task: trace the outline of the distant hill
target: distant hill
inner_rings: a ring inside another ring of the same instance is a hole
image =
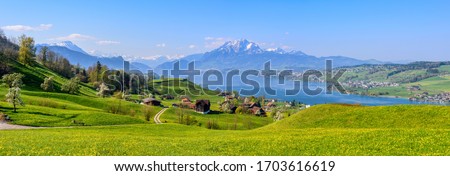
[[[73,64],[79,64],[85,68],[94,65],[98,60],[101,64],[106,65],[110,68],[115,69],[123,69],[125,59],[121,56],[104,57],[94,56],[89,54],[76,45],[69,41],[62,41],[64,42],[49,44],[36,44],[36,53],[39,53],[42,47],[46,46],[50,50],[59,54],[66,58]],[[152,68],[146,64],[138,62],[130,62],[130,69],[135,69],[144,72]]]

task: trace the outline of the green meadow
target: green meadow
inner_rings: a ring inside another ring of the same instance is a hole
[[[188,126],[174,123],[160,124],[135,124],[112,126],[99,126],[59,128],[44,128],[20,130],[0,130],[0,155],[107,155],[197,155],[243,155],[247,156],[262,155],[421,155],[433,156],[438,155],[450,155],[450,108],[445,106],[385,106],[373,107],[338,105],[317,105],[280,121],[258,128],[250,130],[210,130],[196,126]],[[97,115],[87,116],[96,119]]]

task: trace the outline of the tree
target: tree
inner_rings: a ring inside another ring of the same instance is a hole
[[[80,88],[79,84],[80,82],[79,78],[75,77],[71,79],[67,82],[61,86],[61,90],[62,92],[66,92],[70,94],[74,94],[78,93]]]
[[[24,104],[21,98],[21,94],[20,93],[21,89],[19,88],[23,85],[22,81],[23,75],[19,73],[15,73],[11,74],[3,75],[2,80],[6,86],[8,86],[9,87],[8,92],[6,95],[6,101],[14,105],[14,112],[16,112],[16,107],[17,105],[21,105],[24,106]]]
[[[240,106],[238,107],[237,108],[235,111],[236,114],[242,114],[243,110],[244,109]]]
[[[274,117],[273,116],[274,120],[278,120],[276,121],[281,120],[285,117],[284,116],[283,112],[279,111],[277,111]]]
[[[220,108],[223,112],[231,114],[232,112],[232,105],[230,101],[226,101],[222,103],[221,104]]]
[[[21,87],[23,84],[22,79],[24,76],[23,74],[17,73],[12,73],[14,74],[9,74],[3,75],[2,80],[3,83],[9,88],[17,87]]]
[[[48,48],[49,47],[45,46],[44,47],[43,46],[39,52],[38,59],[38,60],[41,64],[46,65],[48,53]]]
[[[33,60],[35,56],[35,53],[34,40],[32,37],[28,37],[24,35],[23,35],[18,39],[20,40],[19,57],[19,62],[20,62],[26,65],[31,65],[33,64]]]
[[[54,90],[53,82],[53,78],[52,76],[50,77],[45,78],[43,83],[40,85],[43,90],[49,92],[55,91]]]
[[[106,65],[102,65],[98,60],[97,63],[89,67],[87,73],[89,77],[89,82],[94,83],[92,84],[102,81],[103,73],[105,73],[108,69]]]
[[[22,90],[18,87],[12,87],[14,88],[9,88],[9,90],[7,94],[6,95],[6,101],[12,104],[13,104],[13,111],[17,113],[16,108],[17,110],[16,106],[19,105],[24,106],[24,102],[22,101],[20,91]]]
[[[110,90],[106,84],[105,83],[101,83],[98,89],[99,91],[97,94],[97,95],[102,97],[102,98],[110,94]]]

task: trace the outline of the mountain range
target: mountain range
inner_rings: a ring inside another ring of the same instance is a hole
[[[42,47],[48,47],[48,49],[56,53],[57,53],[66,58],[73,64],[78,64],[85,68],[87,68],[93,65],[98,61],[102,64],[106,65],[110,68],[115,69],[123,69],[124,62],[124,58],[121,56],[112,56],[108,57],[96,56],[89,54],[82,49],[76,45],[69,41],[63,41],[63,42],[48,44],[36,44],[36,53],[39,53]],[[148,65],[138,62],[130,62],[130,69],[145,71],[151,69]]]
[[[189,55],[178,59],[172,60],[166,57],[162,56],[150,59],[137,58],[129,59],[131,69],[139,70],[144,72],[153,68],[156,74],[165,69],[172,70],[174,62],[180,62],[180,68],[187,68],[188,62],[194,62],[196,69],[204,70],[211,69],[216,69],[220,71],[225,71],[235,69],[254,69],[261,70],[267,61],[271,61],[271,68],[280,70],[283,69],[290,69],[296,71],[301,71],[309,69],[325,69],[325,60],[333,60],[333,67],[350,66],[366,64],[380,64],[384,63],[376,60],[363,60],[341,56],[318,57],[306,54],[300,51],[286,51],[280,48],[263,49],[257,44],[244,39],[240,40],[228,41],[221,46],[209,52]],[[51,50],[67,58],[73,64],[79,64],[86,68],[94,64],[98,61],[106,65],[110,68],[117,69],[123,69],[124,57],[120,56],[106,57],[91,55],[68,40],[64,42],[49,44],[37,44],[37,53],[42,47],[46,46]]]
[[[173,67],[173,63],[179,61],[181,68],[186,68],[188,62],[194,62],[196,68],[201,70],[212,69],[216,69],[221,71],[225,71],[235,69],[254,69],[261,70],[267,61],[271,61],[271,68],[279,70],[288,69],[296,71],[303,71],[309,69],[324,69],[326,60],[333,60],[333,67],[350,66],[366,64],[381,64],[384,63],[376,60],[361,60],[353,58],[340,56],[317,57],[310,55],[308,55],[300,51],[286,51],[280,48],[262,49],[256,43],[243,39],[240,40],[228,41],[218,48],[206,53],[191,55],[180,59],[171,63],[165,63],[155,67],[155,71],[158,72],[165,69],[170,69]]]

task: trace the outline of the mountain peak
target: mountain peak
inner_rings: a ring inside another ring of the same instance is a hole
[[[46,47],[53,46],[64,47],[70,50],[78,52],[85,54],[89,54],[83,50],[72,42],[70,41],[62,41],[57,43],[44,44],[40,44],[40,46],[48,46]]]
[[[266,49],[266,51],[271,52],[273,52],[279,54],[285,54],[286,52],[286,51],[280,48],[270,48]]]
[[[263,52],[263,51],[257,44],[253,42],[249,42],[249,41],[245,39],[243,39],[239,40],[229,41],[225,43],[220,47],[217,49],[216,50],[221,52],[228,53],[236,54],[240,53],[255,54]]]

